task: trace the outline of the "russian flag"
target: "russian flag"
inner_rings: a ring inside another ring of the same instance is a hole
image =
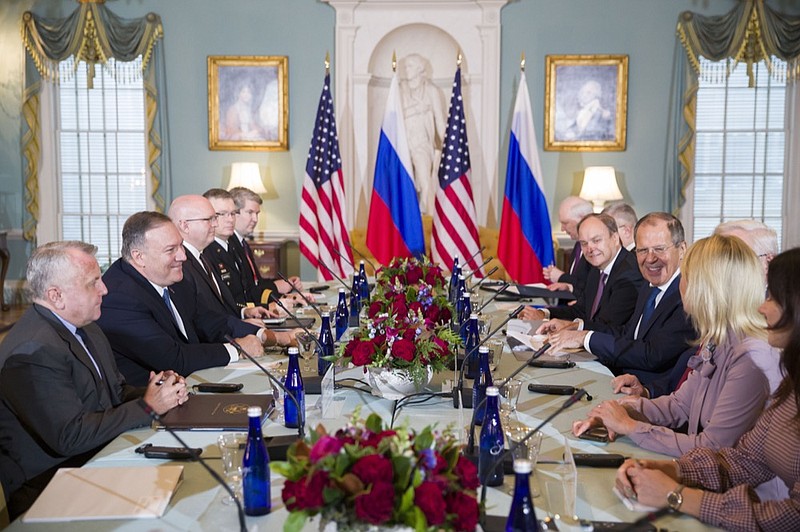
[[[412,176],[413,172],[400,99],[396,72],[392,78],[378,146],[372,194],[368,222],[366,243],[378,261],[387,265],[393,257],[421,257],[425,252],[424,234],[418,199]]]
[[[523,284],[544,282],[542,266],[554,264],[553,242],[549,215],[542,184],[542,174],[528,91],[524,72],[522,71],[513,114],[509,146],[504,200],[498,241],[498,257],[513,280]]]

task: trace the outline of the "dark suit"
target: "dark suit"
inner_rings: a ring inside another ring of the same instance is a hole
[[[144,277],[123,259],[119,259],[102,275],[109,292],[103,299],[101,316],[97,323],[103,330],[111,344],[120,370],[131,384],[145,384],[150,371],[159,371],[171,369],[182,375],[188,375],[198,370],[216,366],[226,366],[231,358],[219,337],[216,343],[203,343],[197,332],[196,325],[205,317],[199,315],[192,293],[194,289],[186,284],[171,291],[171,298],[182,318],[188,338],[181,334],[161,296]],[[205,319],[212,322],[215,331],[224,331],[226,317],[209,315]]]
[[[627,322],[634,310],[639,288],[644,283],[634,255],[622,247],[606,281],[596,314],[591,316],[592,307],[599,285],[601,272],[598,268],[592,267],[588,275],[584,292],[578,299],[574,305],[564,305],[550,308],[550,318],[567,319],[583,318],[586,329],[603,330],[616,325],[620,326]]]
[[[99,376],[93,363],[77,339],[47,308],[33,304],[13,327],[0,346],[0,475],[6,496],[12,498],[12,514],[24,510],[21,504],[29,505],[59,465],[77,466],[93,455],[99,447],[103,446],[123,432],[149,423],[150,419],[136,399],[143,395],[144,389],[126,385],[116,366],[111,347],[99,327],[92,323],[84,328],[92,355],[104,377]],[[22,498],[28,499],[23,503],[14,501]]]
[[[597,332],[592,335],[589,341],[590,350],[599,360],[616,374],[629,373],[636,375],[643,384],[647,384],[658,378],[669,374],[679,359],[687,350],[694,351],[696,347],[690,347],[691,341],[696,338],[696,334],[687,315],[684,311],[679,290],[680,276],[679,274],[668,287],[647,323],[642,323],[639,329],[638,337],[634,341],[634,333],[641,317],[651,290],[650,285],[645,285],[640,291],[635,310],[629,321],[621,328],[614,329],[609,333]]]
[[[194,320],[195,329],[201,342],[223,342],[225,335],[229,334],[236,338],[258,333],[259,327],[242,321],[240,311],[225,283],[217,277],[217,284],[220,290],[219,295],[200,262],[186,249],[187,260],[183,264],[184,279],[171,287],[181,300],[194,300],[197,308]]]
[[[577,299],[579,297],[584,293],[588,275],[593,268],[586,260],[582,253],[581,256],[572,272],[566,272],[559,277],[558,282],[568,283],[573,286],[573,293]],[[573,249],[573,258],[577,249],[580,247],[577,243]],[[561,300],[560,304],[565,304],[569,301]]]
[[[280,297],[277,287],[274,280],[263,278],[257,267],[253,267],[256,263],[255,258],[252,253],[248,254],[244,248],[237,235],[233,234],[228,240],[228,252],[231,256],[231,260],[237,265],[237,273],[240,277],[240,282],[242,283],[247,300],[258,304],[265,303],[274,298]],[[265,292],[269,294],[269,298],[265,298]]]

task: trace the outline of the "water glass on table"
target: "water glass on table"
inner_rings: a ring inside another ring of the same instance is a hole
[[[500,388],[500,392],[502,400],[500,405],[501,417],[503,420],[515,418],[517,410],[517,404],[521,389],[522,383],[519,379],[510,379]]]
[[[225,433],[218,436],[217,443],[220,451],[226,483],[236,495],[236,496],[241,499],[242,481],[242,466],[244,450],[247,437],[247,433]],[[229,494],[222,501],[223,504],[228,505],[234,504],[234,500]]]
[[[543,435],[541,431],[534,432],[526,441],[522,441],[528,434],[531,430],[531,427],[517,421],[509,420],[504,426],[504,430],[508,443],[509,448],[515,445],[517,445],[513,453],[514,460],[522,459],[531,461],[533,468],[532,475],[535,475],[536,464],[541,446]],[[535,484],[531,485],[531,497],[539,497],[539,492]],[[511,492],[513,495],[513,488]]]

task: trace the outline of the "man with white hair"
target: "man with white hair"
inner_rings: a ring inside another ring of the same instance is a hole
[[[636,212],[629,204],[620,201],[608,204],[601,212],[612,216],[617,223],[618,233],[623,246],[629,251],[633,251],[635,247],[634,236],[634,228],[638,220]]]
[[[572,240],[576,242],[573,248],[570,266],[566,273],[553,265],[549,265],[543,268],[544,277],[552,282],[550,286],[551,290],[570,290],[578,297],[582,294],[591,265],[583,258],[581,247],[578,243],[578,223],[587,215],[593,212],[592,203],[577,196],[569,196],[560,203],[558,215],[562,231],[567,233]]]
[[[778,246],[777,235],[776,231],[762,222],[752,219],[744,219],[720,223],[715,229],[713,233],[726,236],[736,236],[742,239],[756,254],[763,268],[765,283],[769,262],[779,253]]]
[[[101,314],[101,301],[107,293],[95,255],[97,247],[78,241],[48,243],[34,250],[29,260],[26,275],[33,304],[12,328],[0,346],[0,476],[12,519],[27,510],[59,467],[79,467],[100,448],[125,431],[150,424],[150,417],[144,406],[161,415],[185,402],[188,396],[184,379],[172,371],[152,372],[145,379],[143,388],[130,387],[118,370],[109,342],[95,322]]]

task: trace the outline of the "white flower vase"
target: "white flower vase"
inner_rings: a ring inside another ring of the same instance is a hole
[[[402,369],[382,368],[376,368],[370,367],[368,370],[368,377],[374,395],[392,400],[398,400],[411,394],[420,392],[431,380],[433,376],[433,370],[429,366],[427,369],[427,379],[422,383],[415,383],[407,371]]]

